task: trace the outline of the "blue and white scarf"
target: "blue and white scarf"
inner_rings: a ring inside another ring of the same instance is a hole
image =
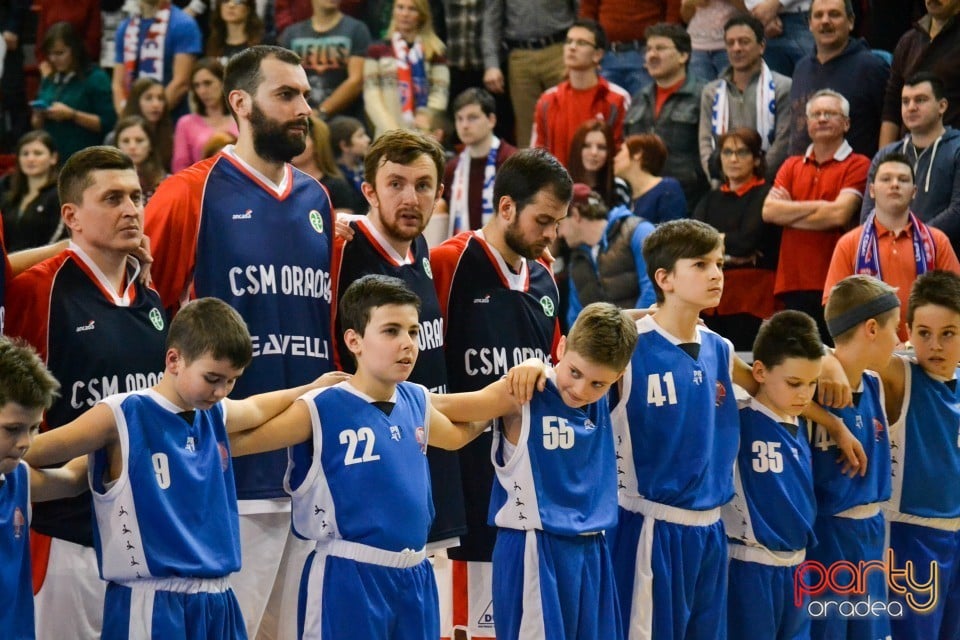
[[[450,237],[470,228],[469,201],[469,177],[471,161],[468,147],[461,153],[453,176],[448,228],[448,236]],[[496,171],[496,160],[501,142],[497,136],[493,136],[490,149],[487,155],[484,171],[482,198],[481,226],[485,224],[492,216],[494,211],[493,200],[493,188]]]
[[[767,152],[774,138],[775,133],[776,105],[775,87],[772,73],[765,62],[761,62],[761,69],[756,92],[756,113],[757,123],[756,130],[760,133],[762,149]],[[716,149],[716,139],[727,131],[729,124],[729,112],[727,83],[726,79],[720,79],[717,87],[711,112],[712,144]]]

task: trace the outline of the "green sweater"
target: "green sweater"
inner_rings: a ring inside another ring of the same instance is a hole
[[[99,115],[101,124],[99,132],[90,131],[71,121],[57,121],[46,119],[43,127],[54,139],[58,148],[61,166],[74,153],[87,147],[102,144],[104,138],[114,127],[116,120],[116,114],[113,107],[110,77],[98,67],[91,67],[83,78],[75,74],[65,82],[59,84],[54,80],[57,74],[52,74],[42,80],[37,98],[48,103],[61,102],[78,111]]]

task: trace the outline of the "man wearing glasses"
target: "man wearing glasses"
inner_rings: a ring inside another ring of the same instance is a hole
[[[845,137],[850,127],[850,104],[844,96],[828,88],[815,92],[806,105],[807,130],[812,143],[804,154],[789,157],[778,171],[774,184],[763,205],[763,221],[784,226],[774,291],[787,308],[805,312],[816,320],[825,344],[833,344],[824,321],[822,302],[824,285],[834,248],[853,215],[858,212],[866,185],[870,160],[865,156],[855,153]]]
[[[615,147],[623,141],[623,123],[626,112],[630,105],[630,97],[624,89],[600,77],[598,71],[606,44],[605,33],[598,23],[590,19],[577,19],[567,32],[563,50],[563,61],[567,76],[566,80],[544,92],[540,97],[534,110],[534,123],[530,146],[546,149],[566,166],[569,162],[570,143],[578,127],[584,122],[592,118],[601,119],[611,128]]]
[[[682,186],[687,204],[687,215],[691,215],[700,199],[710,188],[700,161],[698,137],[699,133],[700,103],[704,82],[686,72],[692,50],[691,39],[682,26],[662,23],[647,28],[645,32],[646,44],[646,69],[655,82],[635,95],[626,119],[625,134],[656,133],[670,150],[661,174],[677,179]]]

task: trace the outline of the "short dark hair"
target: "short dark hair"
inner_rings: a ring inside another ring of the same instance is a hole
[[[252,360],[252,341],[246,324],[238,312],[224,301],[216,298],[206,297],[190,301],[179,310],[170,325],[166,343],[167,349],[176,348],[187,361],[193,361],[208,354],[217,360],[226,359],[236,368],[242,369],[248,366]]]
[[[100,145],[83,149],[73,154],[64,165],[60,172],[58,180],[58,195],[61,204],[71,203],[80,204],[83,198],[83,192],[94,183],[93,172],[100,170],[136,170],[133,161],[116,147]]]
[[[906,319],[907,325],[912,325],[916,311],[920,306],[934,305],[946,308],[956,313],[960,313],[960,276],[950,271],[937,270],[923,274],[914,281],[908,300],[908,306]]]
[[[749,28],[754,32],[757,42],[761,44],[765,42],[765,28],[762,22],[750,13],[742,12],[738,12],[731,17],[723,26],[724,36],[730,28],[737,26],[745,26]]]
[[[883,164],[892,163],[896,163],[906,165],[910,170],[911,180],[915,182],[915,173],[913,164],[907,156],[900,152],[894,151],[883,155],[878,159],[877,164],[873,171],[869,177],[869,182],[874,183],[879,169]]]
[[[577,18],[567,30],[577,27],[592,31],[595,40],[596,48],[601,51],[607,49],[607,39],[605,31],[601,25],[595,20],[588,18]]]
[[[228,96],[233,90],[242,90],[251,95],[255,94],[263,79],[261,72],[262,61],[269,58],[274,58],[291,65],[301,65],[301,57],[294,52],[282,47],[270,45],[257,45],[246,48],[229,59],[224,75],[224,94]]]
[[[929,71],[921,71],[909,76],[904,82],[903,87],[912,87],[926,82],[930,84],[934,97],[937,101],[946,98],[946,91],[944,81],[936,74]]]
[[[0,408],[12,402],[30,409],[42,408],[49,409],[58,394],[60,385],[47,368],[34,349],[25,341],[0,336]]]
[[[672,273],[678,260],[701,257],[722,246],[723,238],[715,228],[703,222],[691,219],[679,219],[662,223],[644,240],[642,252],[647,268],[647,273],[653,285],[658,303],[665,302],[665,294],[656,282],[655,274],[660,268]]]
[[[686,53],[688,56],[687,64],[689,64],[689,57],[692,52],[692,44],[690,36],[682,26],[676,24],[666,23],[659,23],[645,28],[644,36],[647,41],[653,37],[662,37],[670,39],[680,53]]]
[[[408,165],[417,160],[420,156],[425,155],[433,162],[437,170],[437,188],[441,183],[443,178],[445,163],[445,157],[443,149],[437,141],[432,138],[415,131],[403,129],[393,129],[385,132],[371,145],[364,159],[364,180],[375,186],[376,173],[385,162],[392,162],[403,165]]]
[[[720,135],[717,144],[717,151],[722,154],[722,149],[727,140],[732,139],[739,140],[751,153],[754,159],[759,159],[760,163],[753,168],[753,174],[760,178],[764,177],[766,170],[765,157],[765,153],[762,148],[762,139],[760,134],[754,129],[747,127],[740,127],[728,131]]]
[[[333,150],[335,158],[342,154],[341,143],[349,145],[356,132],[360,130],[365,130],[364,124],[359,120],[353,117],[340,115],[330,119],[327,123],[330,133],[330,144]]]
[[[619,307],[609,303],[599,302],[587,305],[578,315],[567,336],[566,347],[595,364],[607,367],[618,372],[623,371],[629,363],[638,339],[638,334],[635,321],[631,320]]]
[[[502,197],[507,196],[513,199],[518,213],[524,209],[543,189],[548,188],[556,199],[563,202],[569,202],[572,195],[573,182],[565,167],[550,153],[540,148],[528,148],[517,152],[504,162],[497,172],[494,185],[494,207],[496,208]]]
[[[844,4],[843,2],[846,17],[853,19],[855,18],[855,11],[854,6],[852,0],[844,0]],[[812,0],[810,5],[810,9],[812,12],[813,3],[816,0]]]
[[[668,150],[663,140],[656,133],[643,133],[629,136],[624,140],[631,157],[641,152],[641,167],[649,173],[655,176],[660,176],[667,158]]]
[[[823,354],[823,347],[816,323],[810,316],[802,312],[793,310],[785,310],[776,313],[761,324],[753,345],[753,359],[760,361],[768,368],[776,367],[789,358],[800,358],[810,360],[819,360]]]
[[[458,94],[452,104],[452,113],[455,116],[458,111],[467,106],[472,105],[478,105],[486,116],[494,115],[496,112],[496,103],[495,99],[489,92],[482,88],[478,87],[471,87]]]
[[[362,336],[371,318],[373,309],[387,305],[413,305],[419,313],[421,306],[420,298],[409,287],[405,282],[395,277],[378,274],[368,274],[352,282],[344,293],[339,303],[338,313],[341,329],[344,333],[351,329]]]

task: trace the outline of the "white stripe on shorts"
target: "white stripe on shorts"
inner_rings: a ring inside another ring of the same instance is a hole
[[[644,517],[638,542],[635,569],[634,586],[631,607],[631,613],[627,635],[628,640],[650,640],[652,636],[652,626],[654,610],[653,601],[653,589],[652,552],[654,537],[654,532],[657,520],[652,517]]]
[[[544,616],[542,605],[539,559],[536,531],[528,530],[525,535],[525,542],[523,564],[523,579],[522,612],[518,638],[546,638]]]
[[[155,590],[151,588],[143,588],[136,586],[131,586],[128,632],[128,640],[151,640]]]

